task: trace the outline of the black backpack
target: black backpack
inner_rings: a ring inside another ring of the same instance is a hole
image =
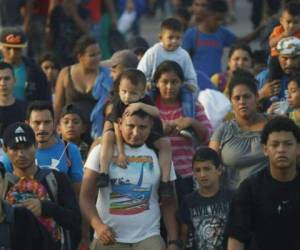
[[[50,191],[49,194],[51,200],[57,202],[58,188],[58,186],[56,178],[54,174],[54,170],[53,170],[46,168],[41,168],[35,176],[35,179],[41,183],[45,180]],[[61,250],[71,250],[72,248],[72,244],[71,235],[69,230],[66,230],[60,227],[61,235]],[[3,200],[6,193],[10,187],[18,182],[20,178],[11,173],[7,172],[6,171],[4,181],[4,186],[2,196]]]
[[[2,201],[2,205],[0,202],[0,206],[2,206],[2,210],[4,217],[4,221],[0,223],[0,249],[3,250],[7,250],[11,249],[11,240],[12,226],[14,222],[14,208],[6,202]]]

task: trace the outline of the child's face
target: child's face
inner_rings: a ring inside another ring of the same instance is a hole
[[[143,98],[145,95],[145,88],[141,85],[143,84],[138,84],[137,86],[133,84],[132,83],[129,79],[125,78],[124,78],[120,80],[119,91],[119,96],[121,101],[126,105],[136,102]]]
[[[162,73],[156,85],[160,93],[161,100],[166,103],[173,103],[177,102],[179,98],[178,98],[182,82],[181,80],[175,72],[171,71],[169,72]]]
[[[214,165],[212,161],[202,161],[204,162],[199,161],[195,161],[193,164],[193,172],[196,179],[200,187],[200,188],[204,188],[207,189],[215,187],[219,183],[219,179],[221,174],[221,170]]]
[[[225,15],[225,13],[211,12],[210,14],[209,12],[205,19],[206,24],[207,28],[210,32],[215,32],[221,26],[224,21]]]
[[[58,75],[58,70],[55,66],[55,64],[51,61],[45,60],[47,61],[45,61],[41,63],[41,67],[46,76],[49,83],[55,83],[56,80]]]
[[[168,30],[169,29],[164,29],[161,33],[160,37],[160,41],[162,42],[164,49],[166,49],[168,51],[173,51],[177,49],[180,45],[181,43],[182,33],[178,31]]]
[[[252,68],[252,60],[248,52],[244,50],[240,49],[238,49],[234,51],[229,60],[228,65],[230,71],[232,72],[236,70],[238,68],[249,70]]]
[[[84,133],[84,126],[82,120],[79,115],[71,113],[69,114],[67,114],[60,119],[58,130],[64,140],[74,142],[79,141],[81,137],[81,134]]]
[[[288,85],[288,102],[290,107],[295,108],[300,108],[300,89],[295,81],[290,81]]]
[[[294,16],[289,13],[290,12],[284,11],[281,16],[280,19],[280,23],[285,31],[291,31],[295,29],[300,29],[300,16]]]

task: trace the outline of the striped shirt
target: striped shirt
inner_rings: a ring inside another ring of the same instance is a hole
[[[178,174],[182,177],[188,177],[193,175],[192,168],[192,158],[195,151],[193,146],[195,141],[184,137],[180,135],[174,135],[169,135],[168,137],[170,140],[172,148],[172,158],[175,169],[177,174]],[[156,101],[156,105],[159,109],[160,115],[162,122],[171,122],[183,116],[181,105],[179,102],[174,104],[170,104],[166,105],[161,102],[159,96]],[[196,113],[195,120],[199,121],[203,125],[208,129],[208,132],[202,143],[207,144],[209,140],[212,133],[212,127],[209,121],[204,112],[202,105],[196,102]]]

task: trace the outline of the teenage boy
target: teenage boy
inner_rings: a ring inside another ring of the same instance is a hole
[[[64,106],[60,115],[57,130],[61,137],[64,142],[68,143],[72,143],[78,146],[83,161],[84,163],[87,156],[89,148],[89,145],[85,143],[82,139],[82,135],[85,133],[86,127],[85,119],[82,113],[76,104],[69,104],[65,106]]]
[[[300,132],[298,127],[293,121],[285,117],[279,116],[270,120],[265,126],[261,134],[261,141],[263,145],[265,155],[269,157],[269,166],[242,182],[232,202],[229,215],[228,224],[228,250],[233,250],[254,249],[258,250],[265,249],[279,250],[286,249],[293,250],[300,249],[300,232],[299,228],[300,218],[300,180],[299,169],[297,166],[297,155],[299,155]]]
[[[194,230],[194,249],[202,250],[209,249],[223,249],[225,224],[226,224],[229,207],[234,191],[221,188],[220,183],[220,177],[222,172],[220,168],[220,159],[216,151],[207,147],[204,147],[197,150],[193,158],[192,165],[195,178],[199,186],[199,189],[186,196],[179,211],[179,218],[181,222],[181,240],[182,238],[184,247],[186,241],[189,228]]]

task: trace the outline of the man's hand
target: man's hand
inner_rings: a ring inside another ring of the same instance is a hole
[[[97,236],[98,240],[100,240],[101,244],[106,245],[114,244],[116,241],[115,237],[116,237],[115,233],[114,232],[110,227],[105,224],[102,224],[102,225],[95,229]]]
[[[269,82],[268,82],[264,85],[260,91],[260,98],[269,98],[271,97],[279,94],[281,88],[280,87],[280,80],[274,80]]]
[[[38,199],[29,199],[17,205],[19,207],[24,207],[31,211],[36,217],[42,216],[40,215],[42,214],[41,207],[41,201]]]

